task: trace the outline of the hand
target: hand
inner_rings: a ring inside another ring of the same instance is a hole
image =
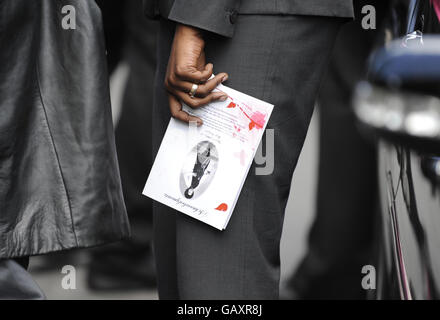
[[[207,80],[213,75],[213,64],[206,64],[204,49],[205,43],[199,29],[179,24],[176,29],[172,48],[168,64],[165,82],[165,86],[169,94],[169,106],[173,117],[186,122],[197,122],[198,126],[202,124],[202,119],[191,116],[182,109],[181,101],[193,108],[197,108],[207,104],[213,101],[226,101],[227,95],[222,92],[212,92],[219,84],[227,80],[228,76],[226,73],[220,73],[210,80]],[[189,93],[194,83],[199,85],[194,98],[190,97]]]

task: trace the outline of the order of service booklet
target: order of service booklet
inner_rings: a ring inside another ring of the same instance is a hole
[[[182,122],[172,118],[169,124],[144,189],[143,194],[161,203],[221,230],[225,229],[233,212],[248,173],[274,106],[270,104],[220,84],[217,89],[227,94],[228,98],[225,102],[217,101],[200,108],[192,109],[183,104],[184,111],[203,119],[203,125],[199,127]]]

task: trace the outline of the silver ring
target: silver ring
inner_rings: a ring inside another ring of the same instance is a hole
[[[189,96],[192,98],[194,98],[199,86],[197,84],[193,84],[191,89],[189,93]]]

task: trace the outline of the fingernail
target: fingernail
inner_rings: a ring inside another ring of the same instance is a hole
[[[225,75],[222,79],[222,83],[228,80],[228,75]]]
[[[224,95],[220,97],[219,100],[220,101],[224,102],[225,101],[229,98],[228,97],[227,95]]]

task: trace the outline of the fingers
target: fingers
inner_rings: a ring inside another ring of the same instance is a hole
[[[226,101],[228,97],[226,93],[218,91],[219,92],[213,92],[209,94],[205,97],[203,98],[191,98],[188,94],[181,91],[173,91],[175,92],[171,92],[172,94],[182,101],[187,105],[192,108],[198,108],[208,104],[215,101]]]
[[[175,68],[175,72],[176,80],[185,81],[187,81],[191,83],[200,84],[204,83],[212,76],[213,72],[213,65],[210,63],[208,63],[203,70],[199,70],[194,67],[189,68],[184,66],[176,66]]]
[[[198,126],[202,125],[203,123],[201,119],[190,115],[186,112],[182,110],[182,105],[178,99],[174,96],[171,94],[168,95],[169,99],[169,105],[172,117],[187,123],[192,122],[196,122]]]
[[[207,96],[220,84],[224,82],[228,79],[228,75],[226,73],[222,73],[217,75],[213,78],[205,83],[200,85],[199,86],[194,97],[203,98]],[[166,81],[165,85],[169,91],[177,90],[183,92],[188,93],[192,90],[193,83],[185,81],[175,80],[171,81]]]

